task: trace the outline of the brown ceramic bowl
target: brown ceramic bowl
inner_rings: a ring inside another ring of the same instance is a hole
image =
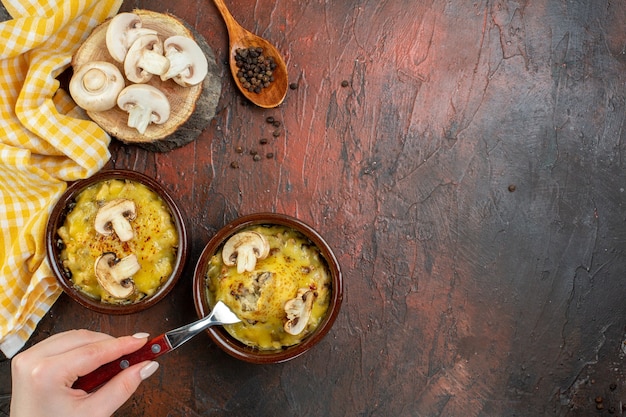
[[[49,263],[63,291],[81,305],[97,312],[109,314],[129,314],[144,310],[152,306],[165,297],[175,285],[181,274],[186,260],[188,247],[188,238],[183,216],[174,201],[162,186],[155,180],[138,172],[127,170],[104,170],[86,179],[77,181],[70,185],[53,208],[46,229],[46,247]],[[169,209],[178,237],[178,245],[171,274],[158,288],[153,294],[133,303],[117,304],[103,302],[89,295],[75,286],[62,265],[60,259],[61,249],[60,244],[61,240],[57,231],[62,226],[78,195],[88,187],[104,181],[113,179],[128,180],[144,185],[161,197]]]
[[[221,326],[210,327],[207,331],[210,337],[220,348],[233,357],[250,363],[265,364],[285,362],[301,355],[318,343],[330,330],[339,312],[343,297],[343,284],[340,266],[332,250],[323,238],[310,226],[299,220],[283,214],[267,213],[258,213],[241,217],[228,224],[218,231],[205,247],[196,266],[193,285],[194,301],[197,313],[200,318],[207,316],[212,309],[208,295],[206,280],[207,273],[211,257],[222,248],[225,242],[234,234],[251,226],[266,225],[277,225],[289,227],[301,233],[318,248],[330,274],[331,281],[330,302],[327,310],[317,328],[300,342],[294,345],[274,350],[263,350],[244,344],[234,337]]]

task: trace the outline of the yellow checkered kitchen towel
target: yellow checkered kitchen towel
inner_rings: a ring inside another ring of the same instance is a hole
[[[66,188],[66,182],[87,177],[101,169],[110,157],[108,149],[110,137],[94,123],[84,119],[83,113],[76,107],[68,93],[59,88],[57,77],[69,66],[73,53],[97,25],[118,12],[123,0],[1,0],[13,19],[0,23],[0,285],[0,348],[7,357],[11,357],[23,347],[38,323],[58,297],[60,291],[46,259],[44,238],[45,228],[52,207]]]

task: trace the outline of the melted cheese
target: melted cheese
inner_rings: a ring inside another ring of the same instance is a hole
[[[274,350],[297,344],[316,329],[325,316],[330,301],[331,281],[327,266],[318,249],[305,237],[295,230],[281,226],[255,226],[247,229],[259,232],[266,236],[271,248],[268,257],[258,261],[253,272],[238,273],[235,266],[225,266],[222,261],[221,250],[211,258],[207,276],[207,294],[211,304],[221,300],[226,304],[242,319],[241,323],[224,326],[231,335],[244,344],[264,350]],[[311,316],[304,331],[298,335],[291,335],[285,332],[283,326],[287,319],[284,306],[287,301],[296,297],[299,288],[310,288],[316,295]]]
[[[108,180],[91,186],[80,192],[75,201],[75,206],[68,214],[63,225],[57,231],[65,246],[60,255],[64,268],[70,271],[73,284],[87,295],[108,303],[131,303],[153,294],[172,273],[176,258],[178,243],[178,235],[169,210],[164,201],[152,190],[141,183],[119,180]],[[110,297],[98,284],[94,270],[95,260],[105,252],[114,252],[119,259],[133,253],[137,256],[141,268],[132,278],[135,284],[136,290],[130,298],[121,300]],[[118,198],[132,199],[136,204],[137,216],[131,223],[135,234],[129,242],[121,242],[114,233],[108,237],[95,232],[94,221],[98,208],[106,202]]]

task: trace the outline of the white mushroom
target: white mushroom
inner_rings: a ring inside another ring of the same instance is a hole
[[[113,59],[120,63],[124,61],[127,52],[131,45],[141,36],[150,34],[154,35],[158,32],[151,29],[143,28],[141,18],[137,15],[133,13],[120,13],[111,19],[107,28],[106,37],[106,45],[109,52]]]
[[[264,259],[269,255],[270,246],[266,238],[260,233],[252,231],[244,231],[236,234],[229,238],[222,249],[222,259],[225,265],[230,266],[237,265],[237,273],[243,273],[244,271],[253,272],[256,265],[257,259]]]
[[[284,308],[287,315],[287,320],[284,325],[284,330],[291,335],[298,335],[305,329],[311,315],[315,294],[308,288],[299,288],[296,298],[286,301]]]
[[[129,297],[135,291],[134,283],[131,278],[141,268],[136,255],[132,254],[120,259],[114,253],[106,252],[96,259],[94,270],[97,280],[101,287],[114,298],[123,299]]]
[[[131,45],[126,54],[124,61],[124,72],[128,80],[135,83],[147,83],[153,75],[162,75],[169,69],[170,63],[168,59],[163,55],[163,44],[159,37],[155,34],[142,35]]]
[[[208,72],[208,63],[205,55],[197,43],[191,38],[178,35],[167,38],[163,43],[165,54],[170,63],[169,70],[164,74],[160,76],[163,81],[173,78],[176,83],[184,87],[188,87],[198,84],[203,81]]]
[[[170,114],[170,104],[165,94],[155,87],[144,84],[135,84],[127,87],[119,94],[117,102],[119,108],[129,113],[127,126],[137,129],[141,134],[145,133],[147,128],[150,123],[161,124],[165,123],[169,118]]]
[[[73,75],[69,84],[69,90],[72,97],[78,106],[88,111],[107,111],[115,106],[118,95],[125,85],[124,78],[119,70],[114,64],[104,61],[94,61],[81,66]]]
[[[99,209],[95,218],[95,228],[96,232],[107,236],[115,232],[121,241],[125,242],[133,238],[134,232],[130,222],[136,218],[136,207],[134,201],[127,199],[115,199],[108,202]]]

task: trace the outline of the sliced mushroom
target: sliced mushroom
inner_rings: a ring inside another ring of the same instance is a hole
[[[124,61],[124,71],[127,79],[132,82],[137,83],[146,83],[155,75],[159,76],[166,73],[169,68],[170,64],[169,60],[163,54],[163,44],[159,37],[155,34],[147,34],[139,37],[129,48]]]
[[[269,255],[270,246],[266,238],[260,233],[252,231],[244,231],[236,234],[229,238],[225,244],[222,251],[222,258],[225,265],[232,266],[236,263],[238,273],[243,273],[244,271],[253,272],[256,265],[257,259],[264,259]]]
[[[177,35],[167,38],[163,43],[165,54],[170,63],[168,71],[160,77],[164,81],[172,78],[178,84],[184,87],[188,87],[198,84],[203,81],[208,72],[208,63],[205,55],[197,43],[191,38],[184,36]]]
[[[125,242],[133,238],[134,232],[130,222],[136,218],[136,207],[134,201],[127,199],[114,199],[105,204],[98,211],[95,220],[95,231],[103,235],[111,235],[114,231],[121,241]]]
[[[106,252],[96,259],[95,266],[95,274],[98,282],[103,289],[114,298],[122,299],[127,298],[134,292],[135,288],[131,277],[141,269],[136,254],[132,254],[120,259],[112,252]]]
[[[286,301],[284,308],[287,315],[287,320],[284,325],[284,330],[291,335],[298,335],[305,329],[311,315],[315,294],[308,288],[299,288],[296,298]]]
[[[106,37],[106,45],[109,52],[113,59],[120,63],[124,62],[127,52],[130,47],[140,36],[152,34],[156,35],[157,31],[151,29],[143,28],[141,18],[137,15],[133,13],[120,13],[111,19],[107,28]]]
[[[165,94],[155,87],[144,84],[134,84],[127,87],[119,94],[117,102],[118,106],[123,110],[129,113],[127,126],[137,129],[141,134],[145,133],[147,128],[150,123],[161,124],[165,123],[170,117],[170,104]]]
[[[107,111],[115,106],[118,95],[125,85],[124,78],[120,71],[114,64],[104,61],[94,61],[81,66],[73,75],[69,84],[69,90],[72,97],[78,106],[89,111]]]

